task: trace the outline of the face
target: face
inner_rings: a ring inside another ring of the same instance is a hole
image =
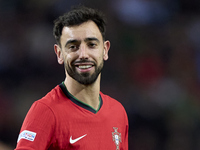
[[[108,51],[110,47],[110,42],[108,41],[103,41],[102,35],[101,34],[98,28],[94,22],[90,21],[88,21],[78,26],[68,27],[64,27],[62,32],[61,41],[61,47],[57,45],[54,46],[55,51],[57,55],[59,65],[60,64],[64,64],[66,72],[66,75],[69,76],[81,84],[88,85],[94,83],[100,74],[103,67],[104,61],[108,59]]]

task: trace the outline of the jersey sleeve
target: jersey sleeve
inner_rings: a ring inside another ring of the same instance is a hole
[[[27,114],[25,118],[22,126],[20,132],[17,143],[17,145],[15,150],[46,150],[50,146],[52,139],[53,141],[53,136],[55,125],[55,118],[53,113],[51,109],[46,105],[38,101],[36,101],[31,107]]]

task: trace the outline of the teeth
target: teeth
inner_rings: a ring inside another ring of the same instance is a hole
[[[80,69],[86,69],[92,67],[91,65],[86,65],[82,66],[79,66]]]

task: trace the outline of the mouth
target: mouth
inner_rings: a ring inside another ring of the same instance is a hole
[[[79,65],[75,66],[78,67],[80,69],[87,69],[93,67],[93,65]]]
[[[78,71],[83,73],[88,72],[90,72],[94,67],[95,66],[93,62],[79,62],[74,64]]]

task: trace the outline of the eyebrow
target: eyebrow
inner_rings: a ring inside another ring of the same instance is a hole
[[[90,37],[92,38],[87,38],[84,40],[85,42],[90,41],[95,41],[99,43],[101,42],[96,38],[94,37]]]
[[[94,37],[90,37],[83,40],[86,42],[91,41],[95,41],[99,43],[100,43],[99,39],[98,39]],[[70,40],[69,40],[66,42],[65,46],[66,48],[68,44],[80,42],[80,40],[72,39]]]
[[[78,42],[78,40],[72,39],[73,40],[68,40],[65,45],[66,48],[68,44],[74,43]]]

